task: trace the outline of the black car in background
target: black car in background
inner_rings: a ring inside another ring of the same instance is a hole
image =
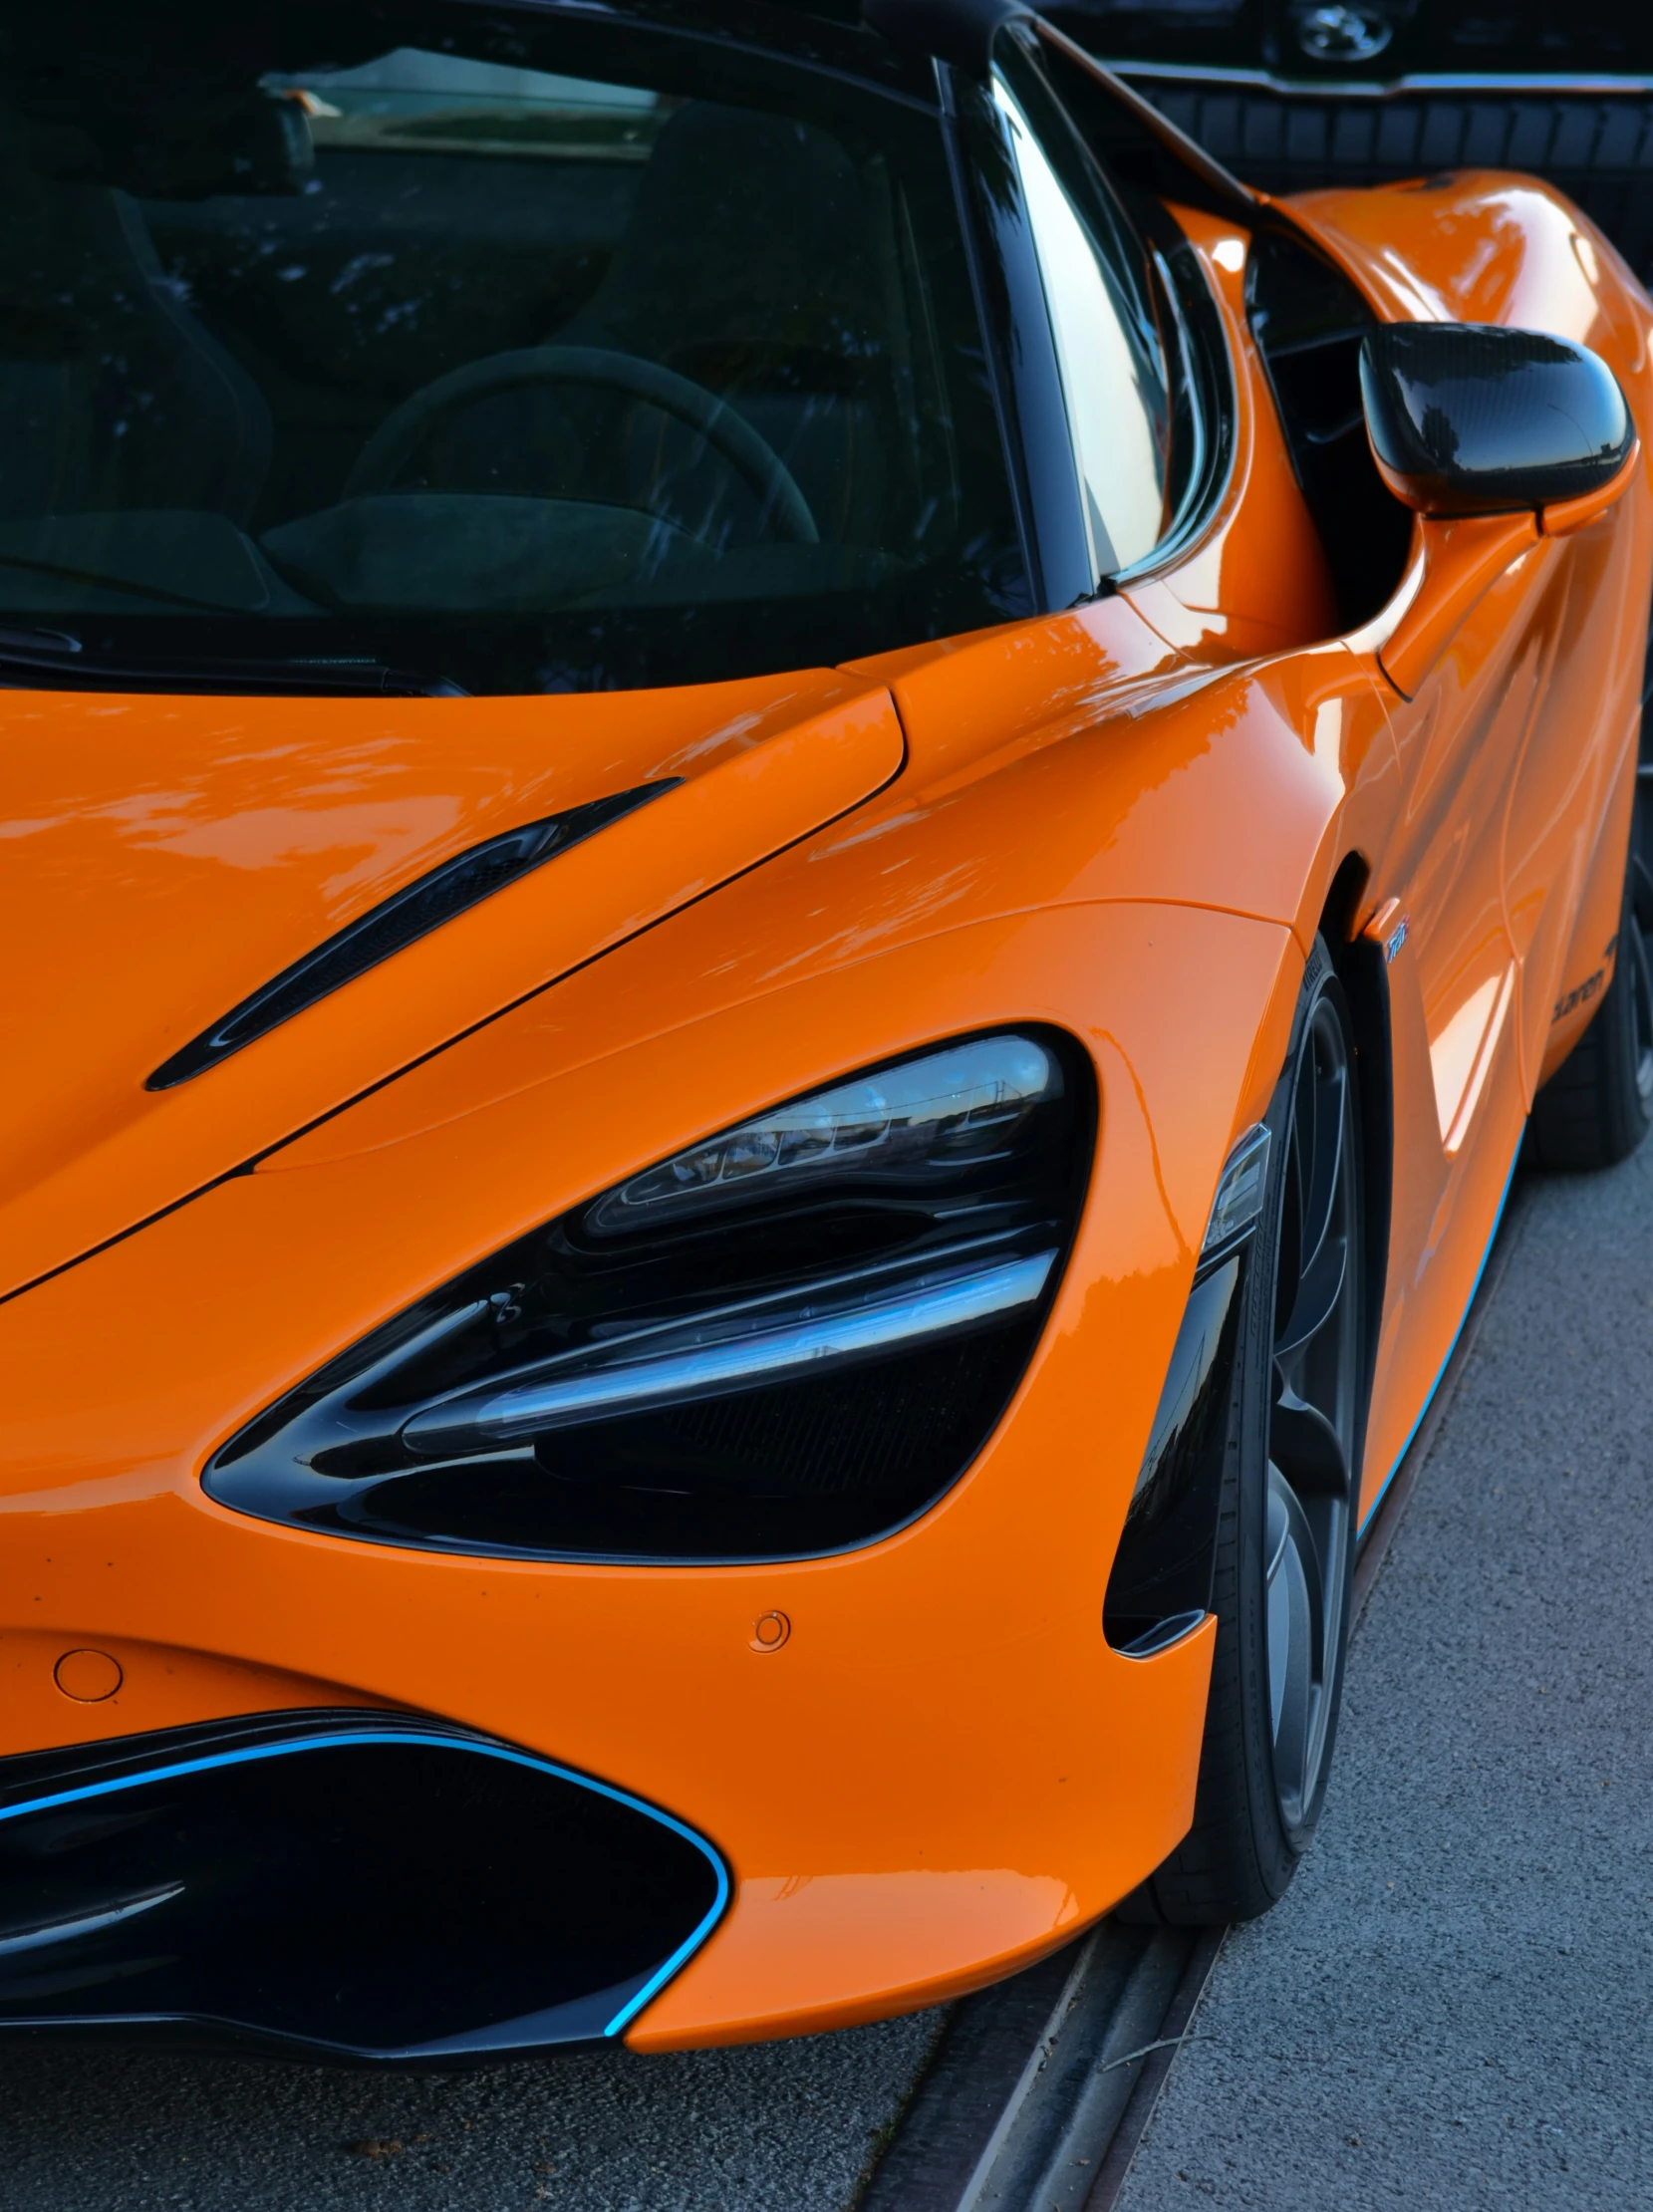
[[[1608,233],[1645,283],[1653,279],[1653,0],[1355,0],[1347,6],[1284,0],[1065,0],[1043,11],[1121,74],[1231,169],[1269,192],[1291,192],[1335,183],[1360,184],[1472,166],[1533,171],[1553,181]]]

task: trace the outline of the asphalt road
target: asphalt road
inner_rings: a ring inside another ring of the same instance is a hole
[[[7,2052],[0,2059],[0,2202],[11,2212],[363,2212],[393,2206],[404,2212],[838,2212],[853,2196],[880,2132],[901,2105],[941,2021],[936,2013],[833,2037],[649,2060],[609,2051],[465,2074],[390,2076],[104,2050]]]
[[[1286,1900],[1266,1921],[1230,1937],[1125,2189],[1123,2212],[1212,2204],[1296,2212],[1416,2206],[1557,2212],[1653,2203],[1653,1835],[1647,1600],[1653,1585],[1653,1146],[1606,1178],[1543,1180],[1525,1189],[1510,1260],[1375,1590],[1351,1659],[1343,1728],[1322,1834]],[[841,2212],[921,2069],[940,2014],[835,2037],[649,2061],[609,2052],[477,2074],[387,2078],[105,2050],[0,2052],[0,2200],[18,2212],[352,2212],[385,2206],[487,2212]]]
[[[1539,1180],[1525,1192],[1514,1249],[1372,1597],[1351,1657],[1336,1768],[1318,1839],[1286,1898],[1266,1920],[1230,1936],[1119,2202],[1121,2212],[1217,2205],[1284,2212],[1439,2207],[1455,2212],[1628,2212],[1653,2200],[1653,1660],[1646,1623],[1653,1568],[1653,1143],[1605,1177]]]

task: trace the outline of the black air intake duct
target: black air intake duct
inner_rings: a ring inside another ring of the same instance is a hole
[[[329,1710],[269,1715],[0,1760],[0,2031],[112,2034],[268,2048],[300,2059],[454,2065],[617,2035],[711,1930],[729,1894],[717,1852],[680,1822],[624,1793],[499,1742],[405,1715]]]

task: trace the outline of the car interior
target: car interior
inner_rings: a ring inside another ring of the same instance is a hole
[[[152,58],[133,89],[108,62],[14,53],[0,87],[0,169],[13,213],[0,254],[0,606],[35,620],[142,615],[514,617],[653,610],[707,625],[777,600],[845,608],[852,647],[1018,612],[1018,553],[977,341],[960,346],[972,309],[939,131],[898,102],[769,60],[722,68],[689,43],[662,39],[659,82],[641,86],[490,58],[524,41],[479,15],[470,53],[401,43],[334,66],[260,67],[320,33],[302,9],[230,56],[189,49],[189,9],[173,27],[174,75]],[[330,10],[339,49],[384,47],[386,11]]]

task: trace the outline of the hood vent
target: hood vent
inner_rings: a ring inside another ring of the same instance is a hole
[[[188,1081],[482,900],[682,782],[676,777],[650,782],[506,832],[472,848],[408,885],[280,972],[162,1063],[145,1080],[148,1091],[166,1090]]]

